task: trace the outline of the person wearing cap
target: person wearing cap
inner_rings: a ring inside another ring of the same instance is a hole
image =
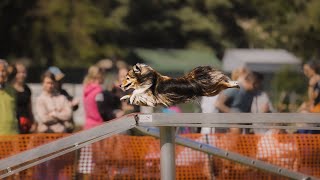
[[[0,135],[3,135],[18,134],[18,122],[15,115],[16,104],[15,93],[14,89],[7,83],[8,79],[8,64],[5,60],[1,59],[0,60]]]
[[[109,59],[102,59],[96,63],[96,66],[102,69],[103,71],[104,81],[102,85],[103,87],[103,89],[105,89],[109,91],[111,91],[113,87],[113,82],[116,80],[117,76],[116,78],[117,71],[116,73],[116,68],[113,61]]]
[[[37,132],[42,133],[66,133],[70,132],[74,128],[72,120],[72,111],[71,107],[68,103],[66,97],[58,93],[55,88],[55,77],[50,71],[46,71],[41,77],[42,86],[42,90],[41,94],[37,97],[35,105],[35,118],[38,124],[37,128]]]
[[[78,109],[79,105],[79,100],[70,95],[66,90],[62,88],[63,83],[63,79],[65,76],[65,75],[59,68],[55,66],[50,66],[48,70],[50,72],[54,75],[56,82],[55,87],[58,93],[64,95],[71,103],[73,111],[76,111]]]
[[[72,107],[72,111],[76,111],[79,107],[79,99],[75,98],[69,94],[66,90],[62,88],[63,84],[63,80],[65,76],[65,75],[59,68],[55,66],[52,66],[48,68],[48,71],[52,73],[54,76],[56,82],[55,83],[55,88],[58,94],[60,94],[66,97],[66,98],[70,103]],[[73,127],[72,129],[68,129],[68,132],[71,133],[74,129],[74,125],[71,127]],[[73,120],[72,121],[74,124]]]

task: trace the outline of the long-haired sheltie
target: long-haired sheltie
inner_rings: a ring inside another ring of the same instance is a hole
[[[122,97],[121,100],[129,99],[131,104],[156,107],[157,105],[168,106],[189,101],[201,96],[214,96],[223,90],[229,88],[240,88],[237,82],[232,80],[221,72],[209,66],[201,66],[194,69],[184,76],[177,78],[173,78],[162,75],[149,66],[144,64],[136,64],[127,74],[120,87],[125,91],[130,89],[134,89],[133,93]]]

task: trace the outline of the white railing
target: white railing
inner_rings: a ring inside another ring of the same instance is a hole
[[[91,129],[79,132],[52,142],[18,154],[4,159],[0,160],[0,171],[6,173],[0,174],[0,178],[3,178],[59,156],[83,147],[111,136],[135,127],[145,133],[153,136],[160,137],[161,155],[160,159],[161,169],[161,179],[170,180],[175,180],[175,142],[181,145],[185,146],[207,153],[240,163],[282,176],[294,179],[315,179],[317,178],[286,169],[261,161],[246,157],[236,153],[230,152],[205,144],[200,143],[174,135],[174,127],[180,126],[213,127],[230,127],[253,128],[270,128],[293,129],[305,129],[320,130],[319,126],[314,128],[313,124],[319,122],[320,118],[320,114],[273,113],[260,114],[244,113],[232,113],[224,114],[220,113],[214,114],[192,113],[166,114],[154,113],[152,114],[132,114],[113,120]],[[150,128],[141,128],[144,127],[156,127],[160,127],[160,131]],[[303,127],[297,127],[294,123],[304,123]],[[243,125],[243,124],[254,123],[256,125]],[[274,124],[289,124],[287,125],[276,125]],[[269,122],[272,125],[264,125]]]

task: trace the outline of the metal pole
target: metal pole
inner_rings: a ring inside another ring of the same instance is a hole
[[[161,180],[175,180],[176,175],[175,160],[175,134],[174,127],[160,127],[160,145],[161,151],[160,162],[161,168],[160,166],[161,176]]]
[[[0,160],[0,179],[1,179],[24,170],[41,163],[52,159],[81,148],[85,146],[101,140],[124,131],[132,128],[136,126],[136,122],[135,115],[131,114],[132,115],[127,115],[112,121],[110,121],[101,125],[88,130],[85,130],[71,135],[57,140],[37,147],[20,153],[16,155],[5,158]]]
[[[190,139],[179,137],[181,136],[176,136],[175,140],[177,144],[197,150],[203,152],[211,154],[215,156],[219,157],[236,162],[249,166],[282,176],[292,179],[307,180],[314,180],[319,179],[319,178],[314,177],[307,175],[291,170],[286,169],[279,166],[274,165],[255,159],[251,158],[232,152],[224,150],[219,148],[213,147],[207,144],[197,142]],[[136,127],[136,129],[137,129],[144,133],[155,137],[159,137],[159,133],[158,129],[152,128],[147,128],[147,129],[140,127]],[[163,157],[162,152],[161,150],[161,158]],[[162,174],[162,169],[161,170],[161,177],[163,177]],[[160,130],[160,135],[161,133],[161,128]],[[161,169],[162,165],[161,163]],[[166,128],[168,127],[163,127]]]

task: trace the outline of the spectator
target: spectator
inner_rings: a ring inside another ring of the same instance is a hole
[[[96,102],[98,107],[99,113],[104,121],[108,121],[113,119],[124,115],[124,113],[121,109],[121,104],[120,99],[108,90],[104,90],[96,96]]]
[[[217,100],[216,105],[216,106],[219,111],[220,112],[224,113],[233,112],[242,112],[246,113],[251,112],[251,107],[254,95],[254,89],[255,85],[253,85],[257,82],[257,78],[253,73],[249,72],[251,73],[246,74],[243,80],[239,81],[240,89],[227,89],[221,93],[220,94]]]
[[[63,86],[63,80],[65,76],[65,75],[58,67],[52,66],[48,68],[48,71],[52,73],[54,76],[56,81],[55,85],[55,89],[57,92],[58,93],[66,97],[69,102],[71,105],[73,112],[77,110],[79,107],[79,99],[75,98],[68,93],[62,86]],[[73,115],[71,119],[71,120],[73,127],[72,129],[68,129],[68,133],[70,133],[74,131],[75,123],[74,125]]]
[[[319,113],[320,111],[320,83],[319,64],[315,61],[309,61],[308,63],[304,64],[303,69],[304,74],[306,75],[309,80],[308,93],[308,101],[302,104],[298,111],[301,112],[306,112]],[[298,133],[309,134],[319,134],[320,132],[319,130],[298,130]],[[318,126],[318,123],[313,125]],[[300,124],[298,125],[302,125],[304,124]]]
[[[262,74],[257,72],[253,72],[257,78],[257,80],[255,84],[255,95],[254,95],[251,107],[251,112],[254,113],[267,113],[274,112],[274,109],[268,95],[264,90],[263,92],[263,85],[262,87],[264,77],[263,76]],[[256,128],[252,131],[256,134],[263,134],[269,130],[267,129],[262,129]],[[271,125],[267,123],[260,124],[262,123],[256,125]]]
[[[111,119],[122,116],[123,114],[120,109],[120,102],[118,97],[117,97],[107,90],[103,90],[101,86],[104,80],[103,70],[97,66],[91,66],[88,71],[88,73],[83,82],[84,86],[84,105],[86,116],[85,129],[87,129],[98,125],[105,121],[111,120]]]
[[[227,89],[220,94],[217,101],[216,106],[219,111],[224,113],[231,112],[250,112],[251,110],[251,105],[253,100],[254,94],[254,85],[257,81],[257,77],[252,73],[248,73],[245,78],[240,84],[241,89]]]
[[[262,74],[258,72],[253,72],[253,73],[257,80],[254,86],[255,91],[251,107],[251,112],[254,113],[267,113],[275,111],[268,95],[263,89],[263,82],[264,78]]]
[[[244,81],[244,80],[246,76],[250,71],[248,68],[244,67],[239,67],[235,69],[234,69],[231,74],[231,78],[232,80],[241,82]]]
[[[107,90],[111,91],[113,87],[113,82],[116,81],[116,68],[114,64],[113,60],[107,59],[103,59],[97,62],[96,66],[102,69],[103,70],[104,82],[102,83],[103,85],[103,89],[107,89]]]
[[[85,122],[84,129],[89,129],[102,124],[104,120],[101,113],[99,111],[99,105],[104,101],[104,97],[102,93],[103,91],[101,85],[104,81],[104,74],[103,69],[97,66],[91,66],[88,70],[88,72],[84,79],[83,84],[83,96],[85,116]],[[96,146],[97,149],[99,149],[99,143],[94,143],[96,144],[85,146],[80,150],[79,167],[79,173],[80,178],[85,178],[93,172],[95,164],[93,156],[92,146]]]
[[[105,89],[102,93],[100,100],[98,104],[99,111],[105,121],[124,115],[125,112],[127,108],[130,110],[130,106],[125,106],[125,104],[119,100],[124,92],[120,89],[120,85],[121,81],[119,81],[120,77],[125,77],[127,72],[128,72],[126,63],[122,61],[118,61],[114,66],[114,61],[107,59],[103,59],[103,60],[98,61],[97,66],[103,70],[104,76],[103,89]],[[116,73],[117,70],[118,68],[118,74]],[[121,68],[121,74],[119,74]],[[120,68],[119,70],[118,67]],[[125,73],[124,75],[122,74]]]
[[[56,83],[54,75],[48,71],[42,75],[42,84],[43,88],[42,92],[36,101],[35,110],[35,117],[38,124],[37,131],[41,133],[65,133],[71,131],[69,130],[74,128],[71,120],[72,116],[72,109],[70,104],[66,98],[62,95],[57,93],[55,89],[55,83]]]
[[[304,64],[303,69],[303,71],[305,75],[309,80],[308,85],[308,101],[303,104],[299,109],[300,112],[320,112],[320,79],[319,68],[320,70],[319,64],[315,61],[309,61],[308,63]]]
[[[28,85],[27,85],[25,81],[27,76],[27,71],[25,65],[21,63],[15,63],[16,73],[16,75],[12,82],[12,85],[16,91],[16,107],[18,123],[19,127],[19,131],[21,134],[25,134],[29,133],[34,132],[36,127],[35,126],[32,110],[31,95],[31,91]]]
[[[18,125],[15,114],[16,105],[15,92],[13,88],[7,83],[8,77],[8,64],[5,60],[1,59],[0,60],[0,133],[1,135],[16,134],[18,133]]]
[[[17,71],[16,67],[13,65],[8,65],[8,69],[7,70],[8,74],[7,79],[7,83],[11,83],[10,84],[12,88],[12,83],[16,77]]]
[[[218,94],[217,96],[209,97],[205,97],[207,96],[202,97],[201,104],[202,113],[216,113],[220,111],[216,108],[216,103],[219,96]],[[234,70],[233,71],[231,75],[232,80],[241,82],[244,77],[249,71],[247,68],[243,67],[239,67]],[[225,128],[216,128],[205,127],[201,128],[201,133],[204,134],[209,134],[217,132],[218,133],[225,132]],[[237,132],[238,129],[239,128],[235,128]]]
[[[102,59],[95,65],[98,67],[103,71],[103,79],[102,87],[103,91],[102,92],[99,96],[100,97],[98,102],[98,109],[102,118],[106,121],[110,120],[116,117],[122,116],[123,112],[121,110],[121,105],[120,98],[117,96],[112,92],[113,90],[114,82],[117,81],[116,71],[116,67],[113,60],[107,59]]]
[[[57,90],[59,94],[63,95],[68,99],[72,106],[73,111],[76,111],[78,109],[79,105],[79,100],[70,95],[66,90],[62,88],[63,84],[63,80],[65,76],[65,75],[58,67],[52,66],[47,70],[50,71],[54,76],[56,81],[55,85],[55,89]]]
[[[104,100],[102,94],[103,90],[101,86],[104,80],[103,74],[103,70],[97,66],[92,66],[88,69],[88,73],[84,79],[83,83],[84,89],[83,96],[85,115],[85,124],[84,129],[88,129],[94,127],[103,123],[103,118],[100,113],[98,107],[98,102],[102,102]]]

